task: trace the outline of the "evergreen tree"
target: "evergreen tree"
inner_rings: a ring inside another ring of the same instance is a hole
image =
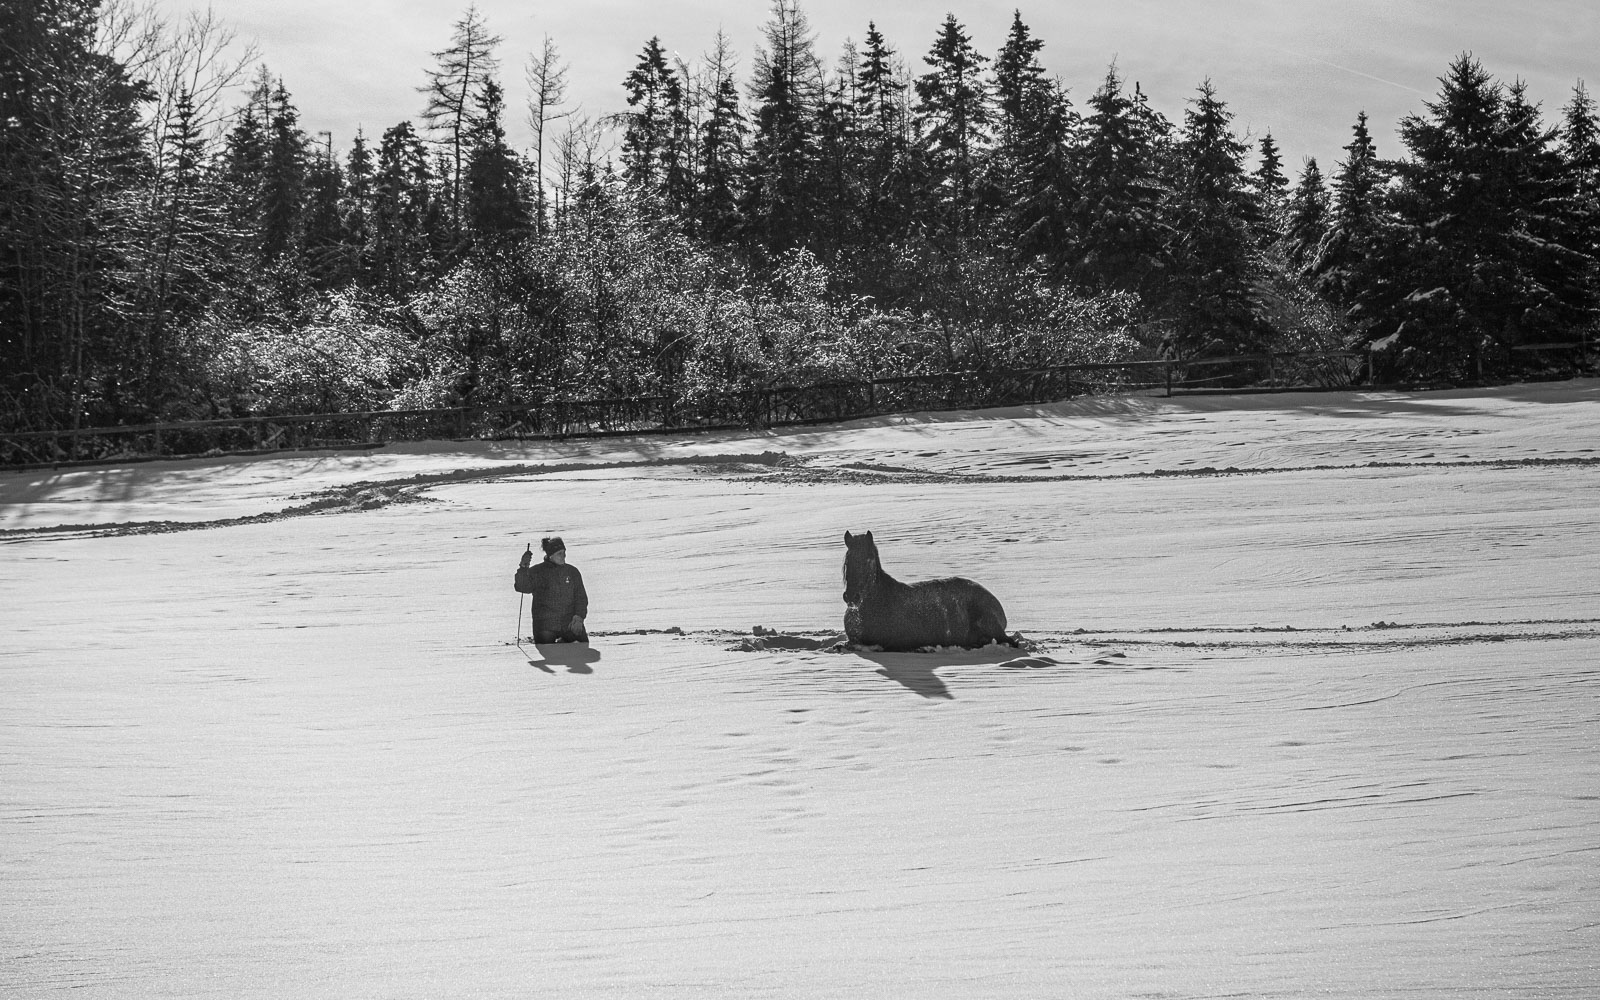
[[[896,74],[895,53],[873,21],[869,23],[864,50],[860,54],[855,77],[856,137],[861,159],[861,231],[869,239],[881,240],[903,231],[909,221],[910,207],[907,193],[908,143],[907,123],[904,111],[906,85]]]
[[[1285,213],[1285,240],[1287,264],[1297,274],[1304,272],[1313,261],[1329,225],[1329,197],[1321,171],[1315,158],[1307,158],[1298,183],[1288,200]]]
[[[1034,37],[1016,9],[1006,43],[997,55],[993,65],[996,118],[996,146],[1003,153],[1020,148],[1036,127],[1036,118],[1044,109],[1046,103],[1040,97],[1049,91],[1051,85],[1038,58],[1044,42]]]
[[[445,177],[453,233],[459,237],[463,222],[463,175],[469,147],[469,134],[475,125],[476,97],[499,66],[494,53],[501,36],[490,34],[485,20],[473,3],[453,25],[451,45],[433,54],[438,66],[427,71],[428,83],[419,90],[428,98],[423,120],[436,135],[449,164]]]
[[[952,14],[948,15],[925,61],[931,70],[916,80],[917,110],[933,185],[931,196],[939,209],[934,225],[961,235],[970,231],[977,169],[988,140],[989,99],[981,68],[987,60],[972,47],[970,37]]]
[[[474,125],[468,136],[469,148],[465,182],[466,216],[468,228],[478,239],[491,239],[519,233],[525,230],[529,221],[522,189],[522,166],[516,154],[508,147],[502,122],[504,110],[503,93],[494,79],[486,79],[478,96]]]
[[[1563,113],[1559,151],[1562,173],[1569,187],[1570,205],[1567,214],[1573,233],[1573,245],[1592,257],[1600,259],[1600,122],[1594,101],[1588,94],[1583,82],[1579,80]],[[1588,284],[1594,288],[1600,288],[1600,273],[1592,269]]]
[[[1010,150],[1013,164],[1006,174],[1004,217],[1021,260],[1041,260],[1050,276],[1060,281],[1079,255],[1078,233],[1073,219],[1081,198],[1079,167],[1074,155],[1073,138],[1079,123],[1064,92],[1050,83],[1033,93],[1027,113],[1027,129],[1018,133]]]
[[[245,104],[235,112],[233,125],[227,133],[220,154],[219,177],[233,228],[238,235],[239,251],[254,257],[260,241],[263,191],[266,172],[272,82],[264,65]]]
[[[754,132],[747,161],[742,213],[754,242],[771,254],[807,243],[815,229],[815,207],[811,182],[816,169],[816,120],[823,93],[822,69],[814,51],[814,38],[807,18],[794,0],[773,0],[770,19],[762,29],[766,45],[757,49],[751,93],[754,104]]]
[[[144,236],[129,230],[130,216],[124,209],[149,165],[141,145],[140,110],[151,94],[122,63],[100,51],[95,34],[96,3],[85,0],[37,0],[33,2],[0,4],[0,387],[31,401],[30,418],[76,426],[92,403],[96,383],[107,385],[120,377],[116,313],[108,299],[125,241]],[[114,385],[103,395],[115,397]]]
[[[1353,304],[1357,288],[1364,285],[1377,287],[1366,278],[1376,274],[1371,269],[1376,259],[1382,219],[1379,194],[1385,175],[1367,126],[1367,114],[1362,111],[1352,129],[1352,141],[1344,147],[1347,155],[1339,164],[1332,186],[1331,208],[1323,238],[1311,262],[1311,270],[1317,280],[1317,287],[1337,306],[1348,310]]]
[[[650,196],[663,195],[668,186],[667,165],[671,158],[678,120],[683,114],[683,86],[667,61],[658,37],[652,37],[646,44],[638,63],[625,80],[628,104],[633,110],[624,115],[625,125],[622,143],[623,176],[637,191]]]
[[[1586,283],[1592,261],[1573,241],[1564,211],[1570,200],[1553,147],[1555,132],[1543,126],[1519,84],[1506,91],[1468,54],[1451,63],[1437,100],[1426,103],[1427,113],[1402,119],[1399,133],[1411,156],[1396,167],[1401,186],[1394,205],[1405,237],[1405,267],[1399,270],[1396,294],[1363,288],[1360,303],[1378,318],[1373,335],[1395,330],[1420,365],[1442,365],[1456,377],[1477,375],[1512,361],[1509,349],[1520,344],[1563,339],[1593,315],[1595,289]]]
[[[1263,242],[1271,242],[1281,237],[1284,225],[1284,214],[1289,185],[1288,180],[1282,170],[1282,157],[1278,147],[1269,131],[1260,140],[1258,165],[1251,177],[1251,184],[1258,203],[1258,212],[1262,220],[1261,233]]]
[[[816,235],[812,249],[833,251],[855,240],[859,231],[862,196],[860,189],[861,164],[855,129],[854,100],[854,53],[848,46],[840,70],[825,88],[823,99],[818,108],[816,128],[816,161],[811,183],[817,214]]]
[[[381,139],[374,182],[371,253],[377,287],[396,298],[409,292],[434,269],[434,236],[443,222],[443,213],[432,190],[433,176],[425,148],[409,122],[402,122],[385,131]]]
[[[1230,130],[1232,116],[1207,79],[1198,89],[1198,96],[1190,100],[1178,146],[1182,167],[1180,186],[1174,193],[1174,269],[1168,296],[1177,325],[1170,346],[1179,356],[1229,355],[1260,352],[1268,346],[1268,332],[1259,317],[1254,286],[1260,274],[1254,252],[1255,205],[1244,166],[1246,147]]]
[[[1060,277],[1074,249],[1071,245],[1072,215],[1077,202],[1076,170],[1071,147],[1079,122],[1063,89],[1047,77],[1037,55],[1043,48],[1016,11],[1006,43],[994,60],[996,144],[990,156],[987,197],[997,202],[1005,227],[1022,260],[1043,260],[1052,274]]]
[[[717,81],[708,116],[700,134],[699,177],[696,184],[698,195],[698,224],[701,234],[714,242],[722,241],[733,232],[738,220],[738,179],[743,165],[745,122],[740,109],[737,85],[731,72],[724,70],[714,77]]]
[[[344,243],[350,248],[353,277],[364,284],[371,281],[371,266],[372,219],[375,193],[375,165],[362,131],[359,129],[347,156],[344,173],[345,185],[339,208]]]
[[[263,261],[281,260],[297,266],[304,248],[304,220],[307,180],[307,141],[298,124],[298,112],[280,78],[272,92],[267,129],[267,145],[261,185],[261,210],[259,252]]]
[[[1160,286],[1167,269],[1166,245],[1169,229],[1161,208],[1164,195],[1158,142],[1164,141],[1162,119],[1150,117],[1135,96],[1127,94],[1113,65],[1089,102],[1081,140],[1080,192],[1074,229],[1083,243],[1078,279],[1090,287],[1148,294]]]
[[[1561,134],[1561,153],[1576,187],[1575,194],[1579,197],[1592,197],[1600,192],[1600,121],[1595,102],[1588,93],[1582,80],[1575,85],[1571,99],[1563,110],[1563,126]]]
[[[340,204],[346,187],[343,172],[332,152],[330,135],[328,146],[309,155],[306,167],[303,241],[309,275],[317,287],[325,290],[348,284],[356,275],[356,247],[348,241]]]

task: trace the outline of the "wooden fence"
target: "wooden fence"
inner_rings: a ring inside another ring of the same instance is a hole
[[[1347,385],[1367,356],[1354,351],[1258,355],[1178,361],[1166,360],[913,375],[870,380],[762,387],[702,396],[656,396],[603,399],[558,399],[532,403],[427,409],[243,417],[77,429],[30,431],[0,435],[0,468],[286,450],[368,447],[392,441],[551,438],[804,425],[899,412],[974,408],[1054,401],[1081,395],[1158,388],[1170,394],[1252,386],[1267,388]]]

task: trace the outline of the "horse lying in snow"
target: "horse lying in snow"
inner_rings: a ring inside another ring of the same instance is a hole
[[[1006,617],[1000,602],[987,590],[969,579],[952,577],[907,584],[894,579],[882,569],[879,554],[871,532],[856,536],[847,531],[844,536],[847,549],[844,565],[845,634],[852,645],[876,646],[888,651],[907,651],[929,646],[982,647],[992,642],[1013,643],[1006,633]]]

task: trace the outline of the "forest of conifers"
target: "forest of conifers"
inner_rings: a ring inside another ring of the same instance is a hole
[[[1395,158],[1382,158],[1359,111],[1342,159],[1324,168],[1309,158],[1289,177],[1271,134],[1242,139],[1222,96],[1202,81],[1174,122],[1112,67],[1077,100],[1040,65],[1042,42],[1016,14],[1000,52],[980,53],[953,15],[930,27],[931,44],[898,49],[869,23],[863,41],[825,58],[796,0],[775,0],[747,68],[721,39],[692,64],[668,57],[658,38],[646,41],[611,114],[587,115],[567,103],[568,67],[549,38],[517,74],[523,97],[510,107],[493,27],[470,7],[418,77],[417,119],[343,141],[304,132],[291,90],[208,13],[168,22],[115,0],[0,0],[0,432],[233,416],[663,394],[685,397],[758,386],[927,372],[1370,347],[1378,378],[1460,382],[1515,377],[1538,353],[1516,348],[1592,340],[1600,294],[1600,121],[1580,80],[1555,114],[1465,53],[1442,70],[1439,94],[1401,122]],[[528,122],[532,146],[513,150],[505,137],[509,115]]]

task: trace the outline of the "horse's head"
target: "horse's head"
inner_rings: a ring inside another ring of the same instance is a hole
[[[843,571],[845,588],[844,599],[847,605],[857,606],[862,602],[866,591],[876,580],[879,570],[879,557],[871,531],[856,536],[847,530],[844,537],[847,548]]]

